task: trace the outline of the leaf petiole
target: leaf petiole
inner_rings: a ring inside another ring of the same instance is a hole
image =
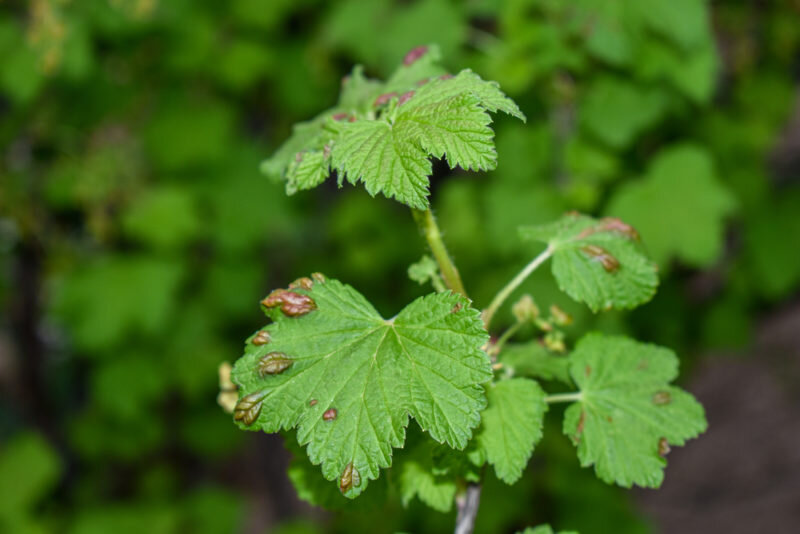
[[[507,298],[544,262],[552,255],[553,251],[552,247],[548,246],[545,250],[536,257],[528,264],[504,287],[498,292],[484,312],[484,323],[488,331],[492,319],[494,315]]]
[[[582,392],[578,391],[578,392],[565,393],[549,395],[544,398],[545,402],[549,404],[559,403],[566,402],[576,402],[582,400]]]

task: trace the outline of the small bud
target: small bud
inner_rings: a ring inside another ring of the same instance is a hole
[[[665,405],[670,403],[672,399],[671,398],[671,394],[667,391],[657,391],[652,397],[652,402],[656,405]]]
[[[403,66],[409,66],[411,65],[427,53],[429,47],[425,46],[419,46],[410,50],[405,56],[403,60]]]
[[[285,353],[279,352],[271,352],[259,358],[258,373],[262,378],[266,375],[272,375],[279,374],[290,367],[294,363]]]
[[[252,340],[252,344],[257,346],[266,344],[271,341],[271,337],[268,331],[264,330],[260,330]]]
[[[330,408],[323,413],[323,420],[326,421],[332,421],[336,419],[337,415],[337,410],[334,408]]]
[[[666,438],[663,437],[659,439],[658,446],[658,454],[664,458],[671,450],[670,446]]]
[[[560,336],[554,336],[548,335],[544,337],[544,342],[547,349],[553,352],[563,353],[566,349],[566,346],[563,340]]]
[[[593,260],[598,261],[606,271],[612,273],[617,271],[620,266],[619,261],[604,248],[594,245],[586,245],[580,249]]]
[[[325,283],[327,280],[324,274],[317,272],[311,274],[311,277],[315,282],[320,283]]]
[[[259,392],[245,396],[239,400],[234,409],[234,421],[241,421],[247,425],[252,425],[257,419],[260,414],[263,396],[260,392]]]
[[[571,324],[573,320],[572,316],[565,312],[561,308],[554,304],[550,306],[550,313],[553,320],[557,325],[562,326],[566,326]]]
[[[412,90],[406,92],[401,95],[400,96],[398,100],[398,106],[402,105],[410,99],[412,98],[415,92]]]
[[[540,312],[532,297],[528,294],[524,294],[512,307],[512,311],[517,321],[521,323],[530,321],[538,317]]]
[[[377,108],[388,103],[391,99],[398,96],[398,93],[394,92],[385,93],[378,96],[373,103],[373,107]]]
[[[312,290],[313,283],[311,279],[307,277],[302,277],[297,279],[289,285],[289,289],[295,289],[299,288],[307,290]]]
[[[352,462],[348,463],[343,472],[340,479],[340,489],[342,493],[345,493],[352,488],[360,486],[361,482],[360,474],[357,469],[353,466]]]

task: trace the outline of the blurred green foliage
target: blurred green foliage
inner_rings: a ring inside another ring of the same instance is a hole
[[[620,216],[636,225],[662,272],[662,288],[654,301],[635,313],[591,315],[559,293],[547,273],[538,273],[525,285],[541,305],[559,304],[581,325],[626,332],[676,348],[687,363],[699,350],[747,347],[758,314],[795,294],[800,284],[800,256],[786,240],[800,233],[799,163],[780,150],[799,132],[786,129],[795,103],[800,7],[792,0],[769,3],[689,0],[577,0],[409,0],[232,0],[228,2],[177,0],[6,0],[0,8],[0,323],[3,392],[0,425],[0,531],[18,533],[211,533],[272,531],[290,533],[384,531],[437,532],[450,529],[453,518],[385,493],[377,483],[357,503],[328,502],[340,511],[300,523],[283,472],[269,472],[257,458],[280,453],[278,444],[240,433],[215,403],[218,364],[238,357],[240,340],[261,322],[257,302],[270,289],[315,269],[355,285],[386,315],[425,290],[406,278],[407,266],[421,257],[424,247],[406,210],[386,198],[370,199],[361,189],[328,187],[286,198],[282,186],[259,175],[258,164],[288,135],[290,125],[334,104],[342,75],[361,62],[369,75],[384,76],[413,45],[437,42],[450,69],[468,68],[497,81],[529,117],[527,126],[497,117],[498,169],[484,176],[439,168],[433,180],[433,204],[466,284],[480,307],[530,256],[538,245],[517,243],[516,226],[548,222],[569,209]],[[552,461],[536,462],[515,487],[487,476],[477,531],[500,532],[547,522],[565,529],[599,532],[597,525],[613,525],[613,533],[649,531],[624,494],[579,469],[572,448],[556,429],[539,446]],[[305,477],[302,455],[292,463],[289,478]]]

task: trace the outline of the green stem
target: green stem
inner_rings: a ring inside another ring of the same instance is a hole
[[[504,287],[498,292],[488,307],[484,312],[484,322],[488,330],[494,315],[503,303],[525,280],[532,273],[545,261],[550,257],[553,251],[549,245],[544,251],[535,258],[527,265]]]
[[[565,402],[573,402],[582,400],[582,392],[578,391],[580,392],[564,393],[545,396],[545,401],[549,404]]]
[[[517,322],[506,330],[498,339],[490,349],[490,355],[496,356],[501,352],[503,348],[506,343],[519,329],[523,323]]]
[[[433,255],[439,266],[443,280],[449,289],[462,295],[467,296],[466,292],[457,269],[448,253],[438,226],[434,217],[430,209],[424,210],[411,209],[416,222],[426,239]]]

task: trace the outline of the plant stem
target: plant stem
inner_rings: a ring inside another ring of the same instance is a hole
[[[549,395],[545,397],[545,402],[549,404],[564,402],[568,402],[579,401],[582,399],[582,392],[573,392],[571,393],[563,393],[559,394]]]
[[[427,241],[433,255],[439,266],[443,280],[449,289],[462,295],[467,296],[466,292],[457,269],[449,255],[446,248],[440,231],[433,214],[430,209],[422,210],[412,209],[413,216],[418,226],[424,235]]]
[[[490,356],[497,356],[502,350],[507,341],[517,332],[523,323],[517,322],[506,330],[498,339],[494,344],[489,350]]]
[[[458,510],[454,534],[472,534],[480,502],[481,486],[475,483],[470,483],[466,488],[465,492],[457,498],[457,504]]]
[[[488,307],[484,312],[484,322],[487,329],[488,330],[492,318],[503,303],[518,286],[522,284],[528,276],[532,273],[545,261],[549,258],[553,251],[549,246],[527,265],[504,287],[498,292]]]

